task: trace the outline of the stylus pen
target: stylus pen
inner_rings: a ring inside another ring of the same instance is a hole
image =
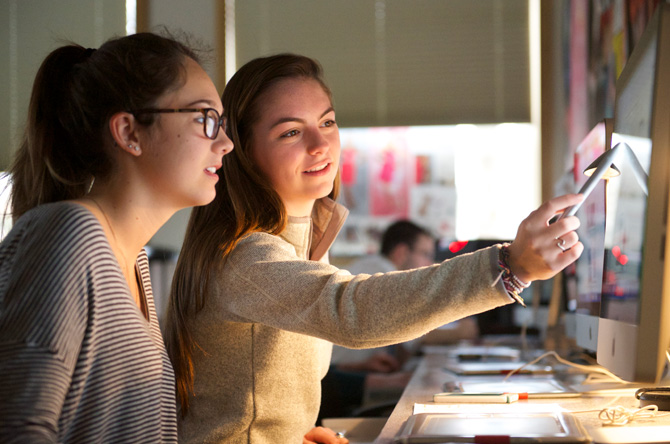
[[[512,403],[518,400],[539,399],[565,398],[570,397],[578,397],[582,394],[578,392],[568,391],[559,391],[555,392],[539,392],[535,393],[531,392],[505,393],[489,393],[485,392],[471,393],[454,392],[438,393],[433,396],[433,401],[437,403]]]
[[[523,393],[525,392],[518,393],[519,400],[532,399],[548,399],[555,398],[578,397],[582,395],[578,392],[568,391],[556,391],[558,392],[553,392]]]
[[[511,403],[515,402],[519,399],[519,395],[515,393],[458,393],[448,392],[446,393],[438,393],[433,396],[433,401],[437,403]]]

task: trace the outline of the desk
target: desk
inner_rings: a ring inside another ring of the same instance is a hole
[[[421,359],[406,389],[379,436],[375,441],[375,444],[392,444],[394,438],[412,412],[415,403],[427,403],[431,401],[434,393],[441,392],[444,383],[450,379],[456,379],[453,375],[443,369],[448,358],[446,353],[437,353],[433,351]],[[639,402],[633,395],[608,395],[606,396],[595,396],[570,398],[536,399],[518,401],[522,403],[543,403],[558,404],[562,407],[572,412],[580,412],[590,410],[599,410],[609,407],[620,406],[630,409],[639,409]],[[574,413],[588,431],[602,426],[597,411],[586,413]],[[662,425],[670,427],[670,415],[636,421],[626,427]],[[667,437],[670,443],[670,432]]]

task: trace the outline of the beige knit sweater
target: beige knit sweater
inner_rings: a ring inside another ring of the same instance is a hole
[[[180,442],[201,443],[302,443],[302,436],[313,427],[320,405],[320,382],[329,366],[332,343],[352,348],[378,347],[413,339],[451,321],[512,302],[500,282],[492,286],[498,276],[496,247],[420,269],[383,274],[354,276],[327,263],[326,254],[347,213],[340,205],[326,199],[318,201],[313,218],[293,218],[281,236],[258,233],[247,236],[235,249],[213,283],[206,306],[190,325],[200,350],[195,352],[195,396],[190,399],[192,409],[179,426]]]

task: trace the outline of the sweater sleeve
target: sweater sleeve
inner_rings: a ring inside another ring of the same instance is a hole
[[[220,269],[208,304],[220,313],[223,320],[260,323],[277,328],[318,337],[351,348],[366,348],[382,346],[413,339],[449,322],[513,302],[500,282],[496,280],[498,250],[496,246],[419,269],[371,275],[364,274],[354,275],[322,262],[301,260],[296,255],[293,247],[276,236],[256,232],[241,242]]]
[[[82,227],[65,213],[54,218],[31,219],[19,225],[2,244],[0,256],[0,373],[3,377],[0,387],[0,442],[57,442],[58,423],[73,375],[75,365],[84,334],[86,319],[86,275],[80,262],[83,256],[76,242],[72,242],[72,232]]]

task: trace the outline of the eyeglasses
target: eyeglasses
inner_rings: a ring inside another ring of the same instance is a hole
[[[155,113],[176,113],[199,112],[203,114],[203,126],[204,134],[209,138],[213,140],[217,138],[220,127],[223,127],[225,132],[226,126],[226,119],[219,114],[218,111],[212,108],[185,108],[183,109],[142,109],[131,112],[134,114]]]

